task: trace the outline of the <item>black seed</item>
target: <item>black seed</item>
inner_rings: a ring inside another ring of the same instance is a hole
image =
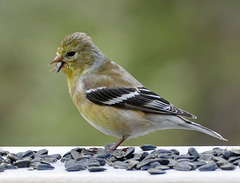
[[[190,162],[186,161],[185,163],[186,163],[192,167],[192,170],[194,170],[201,166],[205,165],[206,163],[207,165],[206,161],[196,161]]]
[[[232,156],[240,156],[240,150],[232,150],[230,151],[231,155]]]
[[[137,164],[138,162],[139,164],[139,161],[133,160],[129,160],[128,162],[128,166],[125,168],[128,170],[133,170],[133,168],[135,168]]]
[[[235,156],[231,157],[227,160],[231,163],[235,161],[240,159],[240,157],[236,157]]]
[[[40,164],[35,168],[38,170],[53,170],[54,168],[54,167],[48,164]]]
[[[28,158],[33,158],[34,154],[35,154],[34,151],[30,150],[28,150],[28,151],[20,153],[19,156],[21,159]],[[20,154],[21,154],[21,155],[20,156]]]
[[[71,151],[68,152],[63,155],[63,157],[70,156],[71,155]]]
[[[95,160],[99,162],[100,166],[104,166],[106,164],[106,160],[105,159],[97,158],[93,158],[89,160]]]
[[[228,164],[224,164],[219,167],[223,170],[234,170],[236,168],[233,164],[229,163]]]
[[[81,150],[81,154],[84,155],[84,154],[87,155],[92,155],[97,154],[97,151],[91,149],[87,149],[84,148]],[[94,149],[94,148],[93,147],[93,149]]]
[[[126,169],[128,165],[127,163],[120,161],[116,161],[111,165],[115,168],[120,169]]]
[[[115,157],[111,157],[107,159],[106,162],[109,166],[112,166],[113,162],[118,161]]]
[[[29,166],[31,162],[30,160],[18,160],[14,163],[13,164],[13,165],[18,167],[19,168],[29,167]]]
[[[20,159],[20,157],[16,154],[12,153],[8,153],[10,154],[7,154],[7,158],[8,158],[13,161],[21,160]]]
[[[60,71],[64,64],[64,62],[60,61],[62,62],[58,62],[56,65],[56,72],[58,73]]]
[[[147,170],[149,174],[153,175],[156,174],[154,175],[159,174],[165,174],[166,172],[165,171],[160,169],[151,168]]]
[[[150,169],[152,167],[149,165],[144,165],[146,166],[142,166],[140,170],[144,170],[143,171]]]
[[[118,161],[118,159],[113,156],[107,159],[112,162]]]
[[[155,154],[156,150],[154,150],[150,153],[148,154]]]
[[[69,160],[72,160],[73,158],[71,154],[69,154],[64,157],[62,157],[61,162],[65,162]]]
[[[3,161],[2,163],[11,164],[12,164],[13,161],[5,156],[6,157],[2,157]]]
[[[53,154],[48,156],[51,158],[55,158],[54,159],[60,160],[62,156],[59,154]]]
[[[152,161],[152,159],[148,159],[146,160],[142,160],[141,162],[137,163],[136,168],[139,169],[144,166],[147,165],[149,165]]]
[[[177,162],[176,161],[172,159],[168,159],[169,161],[169,163],[167,165],[168,167],[173,168],[173,167]]]
[[[230,162],[226,161],[217,161],[216,163],[219,167],[225,164],[228,164]]]
[[[200,159],[201,160],[208,161],[212,161],[214,156],[211,154],[200,154],[199,160]]]
[[[156,155],[154,154],[150,154],[146,156],[143,160],[151,159],[155,159],[156,157]]]
[[[71,160],[66,161],[64,165],[66,169],[67,168],[70,167],[77,164],[77,165],[81,164],[75,160],[71,159]]]
[[[201,171],[213,171],[219,167],[223,170],[232,170],[236,168],[234,165],[240,165],[239,149],[231,150],[216,148],[199,154],[196,149],[192,147],[188,149],[188,154],[180,155],[179,151],[175,149],[170,150],[162,149],[154,150],[149,154],[148,152],[138,153],[134,153],[135,149],[134,147],[129,147],[115,150],[111,152],[107,152],[107,150],[99,148],[100,149],[93,148],[87,149],[78,147],[73,149],[62,157],[62,160],[60,154],[56,154],[48,155],[48,149],[42,149],[38,151],[33,151],[29,150],[25,152],[20,152],[16,154],[7,152],[0,151],[0,164],[2,163],[5,169],[14,169],[20,167],[30,167],[31,170],[37,169],[42,170],[52,169],[54,168],[50,163],[56,162],[59,158],[64,163],[66,171],[77,171],[86,169],[88,167],[89,171],[103,171],[106,169],[103,167],[106,163],[116,168],[131,170],[148,170],[150,174],[155,174],[154,172],[158,170],[166,172],[162,170],[167,170],[172,168],[184,171],[193,170],[198,168]],[[143,150],[145,150],[152,145],[143,145]]]
[[[36,156],[47,155],[48,154],[48,150],[46,149],[42,149],[38,151],[37,151],[35,155]]]
[[[84,164],[89,160],[87,159],[83,159],[79,161],[75,161],[78,163],[82,165],[86,165]]]
[[[216,163],[214,162],[210,162],[212,163],[209,163],[205,165],[199,167],[199,171],[213,171],[217,169],[218,167]]]
[[[151,168],[155,168],[157,166],[162,165],[158,162],[153,162],[151,163],[150,164]]]
[[[6,164],[2,165],[6,168],[4,169],[17,169],[19,167],[12,165]]]
[[[70,166],[65,169],[67,171],[76,171],[85,170],[86,168],[82,165],[75,164],[77,165]]]
[[[183,171],[188,171],[192,169],[192,166],[191,166],[185,162],[179,162],[175,164],[173,168],[176,170]]]
[[[135,155],[132,154],[135,152],[135,148],[133,147],[128,147],[125,153],[124,157],[127,158],[131,158]]]
[[[101,158],[105,159],[110,157],[112,155],[109,153],[97,153],[99,154],[95,154],[94,157],[97,158]]]
[[[166,156],[164,157],[169,159],[170,158],[174,159],[180,155],[173,154],[169,156]],[[160,156],[159,155],[159,157],[160,157]]]
[[[183,155],[181,155],[175,158],[176,161],[189,160],[187,161],[195,160],[195,156]]]
[[[5,156],[10,153],[9,151],[1,150],[0,151],[0,156]]]
[[[198,167],[202,166],[208,163],[205,161],[198,161],[193,163]]]
[[[141,155],[140,160],[142,160],[150,154],[147,152],[143,152]],[[134,157],[133,156],[133,158],[134,158]]]
[[[160,166],[156,166],[155,169],[167,170],[171,168],[168,166],[162,165],[158,165]]]
[[[220,161],[224,161],[229,162],[227,160],[222,157],[218,157],[214,156],[213,159],[215,162]]]
[[[175,157],[179,157],[178,156],[174,154],[170,155],[164,154],[159,154],[155,157],[162,158],[170,159],[168,158],[174,159]],[[155,155],[154,153],[153,155]]]
[[[93,156],[87,153],[81,153],[81,159],[88,159],[92,157]]]
[[[164,158],[160,158],[156,160],[162,165],[168,165],[170,161],[170,159]]]
[[[213,155],[216,156],[220,156],[222,153],[223,151],[224,150],[218,147],[214,148],[213,149],[213,153],[214,151]]]
[[[176,155],[180,155],[180,152],[179,151],[175,149],[171,149],[170,151],[174,153]]]
[[[214,160],[218,166],[222,166],[222,165],[230,163],[225,159],[220,157],[214,157]]]
[[[29,166],[31,169],[32,171],[32,169],[36,169],[39,164],[42,164],[40,162],[34,161],[35,162],[31,162]]]
[[[215,155],[216,157],[217,153],[216,155],[214,150],[207,150],[209,151],[205,151],[200,154],[208,154]]]
[[[94,159],[90,160],[89,160],[84,163],[84,165],[86,165],[87,167],[96,166],[94,167],[99,166],[100,166],[100,163],[96,160],[92,160]]]
[[[87,149],[84,148],[77,147],[72,150],[74,150],[80,153],[85,150]]]
[[[240,159],[237,160],[231,163],[237,166],[240,162]]]
[[[49,163],[53,163],[57,162],[57,159],[56,158],[46,157],[44,158],[42,158],[41,162],[45,161],[45,162]]]
[[[139,147],[144,151],[148,151],[156,149],[156,146],[147,144],[143,145]]]
[[[71,155],[75,161],[76,159],[77,161],[82,159],[82,158],[81,154],[77,151],[73,149],[71,151]]]
[[[165,149],[158,149],[153,153],[157,156],[160,154],[170,155],[174,153],[173,152]]]
[[[4,165],[0,165],[0,172],[3,172],[5,170],[5,166]]]
[[[118,150],[118,149],[114,151],[113,150],[112,154],[116,159],[120,160],[124,158],[125,156],[125,152],[121,150]]]
[[[83,164],[88,160],[83,159],[85,160],[78,161],[74,160],[70,160],[65,162],[65,167],[66,171],[76,171],[85,170],[86,168],[87,167]]]
[[[190,156],[194,156],[196,160],[197,159],[199,158],[199,154],[195,148],[193,147],[192,147],[188,149],[188,152]]]
[[[88,167],[88,171],[91,172],[99,172],[104,171],[107,169],[102,167],[97,167],[91,166],[93,167]]]
[[[137,161],[142,160],[142,155],[143,154],[135,153],[133,158],[132,159]]]
[[[222,151],[222,154],[225,159],[229,159],[231,156],[231,155],[230,151],[229,151],[225,149],[225,150]]]

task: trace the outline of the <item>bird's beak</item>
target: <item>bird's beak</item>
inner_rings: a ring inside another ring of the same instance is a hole
[[[56,63],[62,61],[62,57],[60,55],[56,55],[56,56],[49,65],[54,64],[52,63]]]
[[[61,56],[57,54],[56,56],[49,65],[54,64],[52,63],[57,63],[54,68],[50,70],[50,72],[55,71],[59,72],[63,66],[65,62],[63,60],[62,62],[62,57]]]

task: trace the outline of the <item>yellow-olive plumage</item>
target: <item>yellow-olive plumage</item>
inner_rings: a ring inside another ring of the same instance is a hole
[[[59,46],[57,50],[56,56],[51,63],[57,63],[54,69],[58,72],[62,70],[66,73],[69,91],[71,98],[81,114],[91,125],[106,134],[122,138],[112,149],[114,149],[128,138],[135,137],[146,134],[153,131],[163,129],[186,129],[199,131],[220,139],[225,140],[221,135],[207,128],[186,119],[183,116],[195,118],[195,116],[187,112],[176,107],[163,98],[147,89],[123,68],[105,56],[93,43],[90,38],[84,33],[76,32],[66,37]]]

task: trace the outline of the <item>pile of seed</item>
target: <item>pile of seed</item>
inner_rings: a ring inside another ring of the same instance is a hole
[[[96,172],[105,171],[106,164],[117,169],[136,170],[148,171],[151,174],[164,174],[168,170],[173,169],[179,171],[189,171],[193,170],[206,171],[213,171],[217,169],[228,170],[233,170],[238,166],[240,166],[240,149],[231,150],[223,149],[217,147],[211,150],[200,153],[193,147],[189,148],[187,154],[182,154],[176,149],[167,150],[165,149],[156,149],[156,146],[150,145],[141,145],[142,153],[135,153],[135,147],[129,147],[112,151],[107,150],[114,144],[107,144],[104,149],[98,148],[92,148],[88,149],[79,147],[73,149],[62,156],[59,154],[55,154],[49,155],[47,149],[36,151],[29,150],[25,152],[20,152],[16,154],[0,150],[0,173],[6,169],[28,168],[30,170],[50,170],[54,169],[53,163],[59,160],[64,164],[66,171],[76,171],[87,170],[91,172]]]
[[[50,170],[54,169],[54,166],[51,165],[61,159],[62,156],[60,154],[56,154],[48,155],[48,150],[46,149],[41,149],[43,150],[35,151],[29,150],[25,152],[13,153],[7,152],[9,151],[0,150],[0,172],[4,171],[6,169],[29,168],[27,169],[31,170],[35,170],[33,169],[40,170]]]

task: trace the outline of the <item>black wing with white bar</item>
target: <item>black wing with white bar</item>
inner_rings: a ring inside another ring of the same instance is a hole
[[[93,89],[88,89],[86,92],[86,96],[88,99],[94,103],[101,105],[107,105],[116,107],[133,109],[148,112],[165,114],[169,114],[180,115],[185,116],[193,118],[197,118],[195,116],[189,113],[174,106],[164,99],[155,93],[144,87],[130,88],[108,88],[103,87],[99,88]]]

